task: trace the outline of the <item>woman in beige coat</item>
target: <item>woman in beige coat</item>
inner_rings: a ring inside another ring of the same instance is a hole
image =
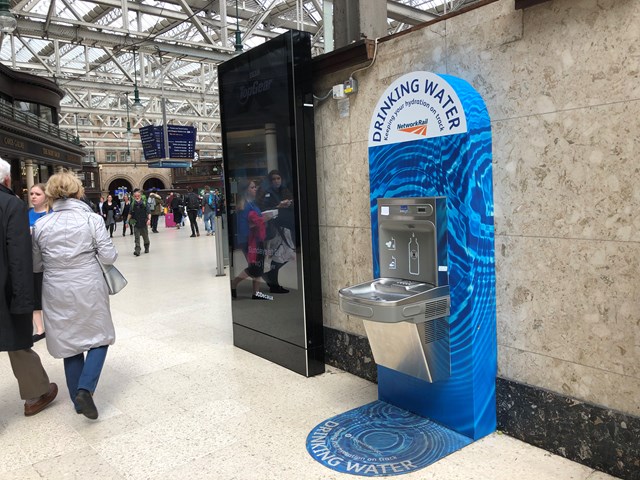
[[[98,418],[98,412],[92,397],[95,391],[106,356],[108,346],[115,342],[115,333],[110,310],[108,290],[97,257],[105,264],[113,264],[117,257],[117,252],[105,228],[103,219],[81,200],[84,190],[78,178],[69,171],[52,175],[46,186],[46,194],[52,203],[53,212],[39,220],[34,227],[33,238],[33,259],[35,272],[43,271],[42,304],[48,350],[53,357],[64,359],[65,374],[69,393],[77,411],[92,419]]]

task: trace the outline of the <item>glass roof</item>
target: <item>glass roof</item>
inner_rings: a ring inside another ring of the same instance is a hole
[[[79,130],[81,139],[93,142],[122,139],[126,122],[125,101],[131,102],[136,89],[145,108],[143,117],[134,119],[134,124],[161,123],[162,98],[173,121],[197,126],[202,142],[219,145],[219,122],[217,118],[217,65],[235,54],[236,29],[240,29],[243,51],[252,48],[290,29],[304,30],[313,33],[313,55],[324,53],[323,0],[143,0],[122,2],[118,0],[10,0],[11,9],[18,19],[17,35],[1,35],[0,62],[14,69],[53,79],[66,93],[62,106],[60,127],[75,131],[77,116],[83,120],[77,124],[100,125],[100,129]],[[395,33],[480,0],[389,0],[391,14],[388,19],[388,33]]]

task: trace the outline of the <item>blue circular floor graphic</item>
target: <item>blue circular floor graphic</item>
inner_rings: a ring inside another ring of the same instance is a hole
[[[471,443],[471,439],[450,430],[427,419],[381,401],[376,401],[328,419],[315,427],[307,437],[307,450],[313,458],[327,467],[340,472],[363,476],[388,476],[405,474],[425,467]]]

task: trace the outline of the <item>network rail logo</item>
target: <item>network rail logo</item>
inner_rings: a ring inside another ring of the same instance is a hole
[[[422,120],[418,120],[414,122],[408,123],[402,123],[397,125],[397,129],[398,131],[421,136],[426,137],[427,133],[428,125],[428,119],[424,119]]]

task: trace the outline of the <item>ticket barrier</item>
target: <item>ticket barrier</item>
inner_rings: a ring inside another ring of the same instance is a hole
[[[362,318],[376,363],[386,367],[429,382],[450,378],[451,364],[449,337],[449,324],[446,317],[450,314],[450,302],[447,259],[447,218],[445,197],[424,197],[420,198],[405,198],[377,199],[378,237],[378,258],[381,278],[339,290],[340,308],[344,313]]]

